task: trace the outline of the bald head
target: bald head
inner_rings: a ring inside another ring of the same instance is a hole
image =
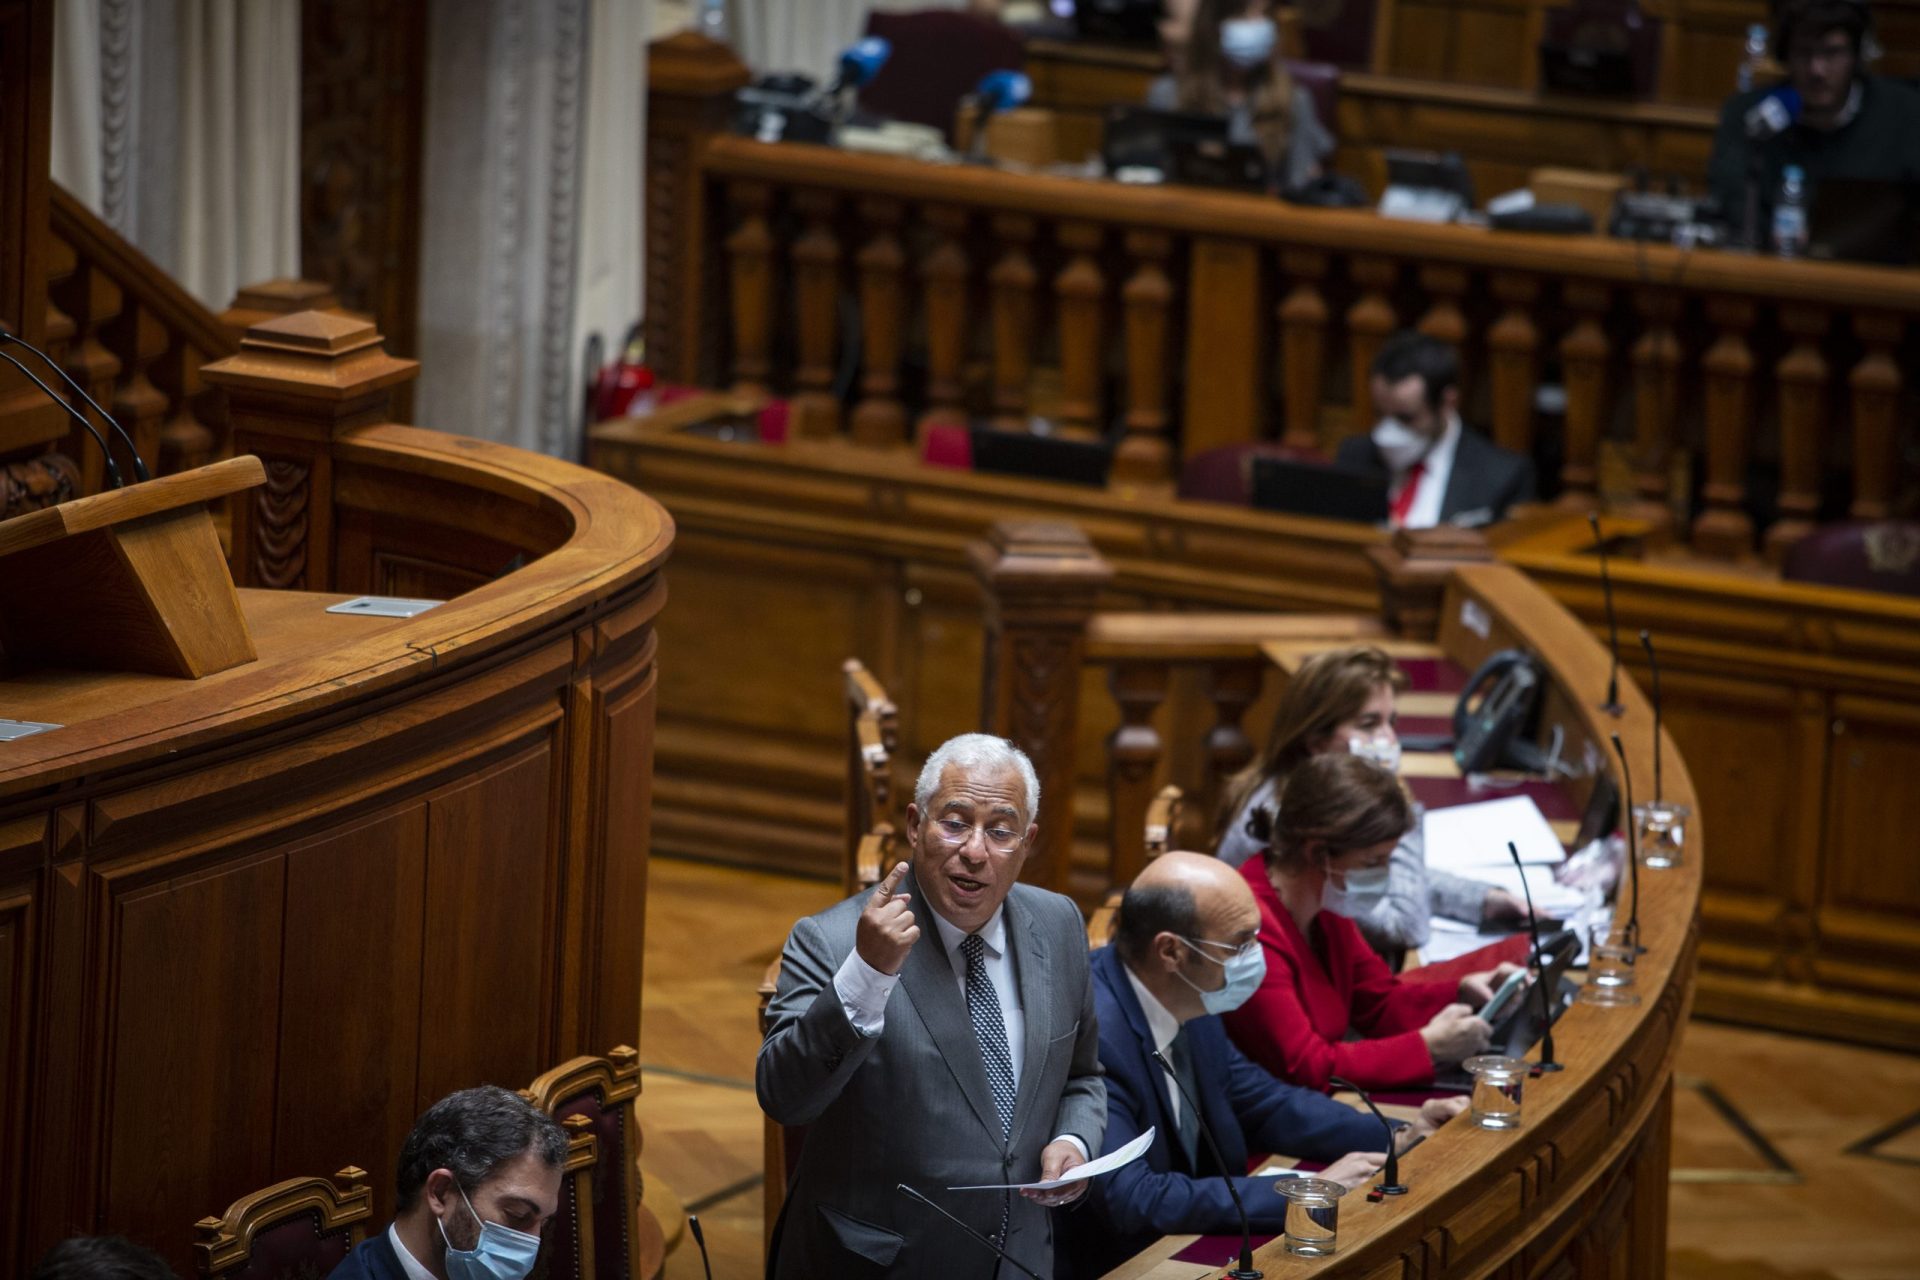
[[[1205,1012],[1196,992],[1220,988],[1224,980],[1220,963],[1225,956],[1257,936],[1260,915],[1252,893],[1238,870],[1214,857],[1190,852],[1169,852],[1152,861],[1133,882],[1123,899],[1113,941],[1122,961],[1168,1010],[1184,1021]]]

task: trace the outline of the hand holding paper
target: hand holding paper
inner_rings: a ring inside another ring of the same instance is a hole
[[[1120,1168],[1140,1157],[1150,1146],[1156,1132],[1155,1127],[1149,1127],[1145,1132],[1124,1146],[1104,1156],[1068,1169],[1058,1178],[1023,1184],[989,1184],[949,1187],[948,1191],[987,1190],[1051,1191],[1083,1182]]]

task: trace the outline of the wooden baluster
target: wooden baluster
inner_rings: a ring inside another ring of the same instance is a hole
[[[1143,870],[1146,860],[1145,819],[1155,791],[1156,776],[1163,752],[1163,742],[1152,720],[1167,695],[1171,668],[1164,661],[1123,661],[1114,663],[1108,683],[1120,710],[1121,722],[1107,738],[1109,807],[1112,844],[1109,872],[1113,886],[1125,887]]]
[[[1858,312],[1853,317],[1853,329],[1865,350],[1863,357],[1849,374],[1852,426],[1854,495],[1849,514],[1856,520],[1884,520],[1891,512],[1896,470],[1897,411],[1902,390],[1902,375],[1895,354],[1906,330],[1903,317],[1885,312]]]
[[[1126,233],[1126,250],[1135,265],[1122,290],[1125,331],[1127,404],[1123,438],[1116,451],[1111,480],[1116,484],[1159,484],[1171,480],[1173,469],[1168,410],[1169,378],[1168,320],[1174,290],[1165,266],[1171,250],[1171,236],[1159,231],[1137,230]]]
[[[1422,333],[1458,349],[1463,346],[1468,335],[1468,329],[1463,303],[1469,284],[1468,271],[1462,267],[1447,265],[1429,265],[1420,267],[1418,275],[1421,286],[1433,299],[1416,327]]]
[[[1637,499],[1631,514],[1652,524],[1656,538],[1663,538],[1674,520],[1669,502],[1668,458],[1677,441],[1678,370],[1682,351],[1674,328],[1681,308],[1679,296],[1672,291],[1647,289],[1636,291],[1635,302],[1643,332],[1632,348],[1635,394],[1635,453],[1633,464]]]
[[[122,362],[102,343],[102,329],[122,311],[123,296],[118,284],[90,263],[76,262],[75,269],[50,288],[50,297],[72,322],[74,330],[58,360],[61,368],[103,406],[112,404],[115,384]],[[97,444],[76,424],[69,434],[65,452],[82,461],[84,481],[90,493],[105,483],[105,465]],[[117,445],[111,428],[79,398],[60,386],[56,378],[43,374],[81,414],[94,424],[111,449],[123,481],[131,484],[136,478],[124,446]]]
[[[727,194],[736,222],[735,230],[726,238],[725,247],[728,259],[733,341],[732,368],[734,389],[742,392],[766,394],[770,386],[771,327],[774,310],[772,261],[774,242],[769,216],[771,195],[767,184],[756,182],[736,182],[729,185]]]
[[[901,443],[906,437],[906,410],[899,396],[898,370],[905,310],[904,287],[905,256],[898,233],[903,208],[897,200],[873,199],[860,203],[861,220],[873,230],[855,258],[859,270],[863,344],[862,398],[851,417],[851,437],[857,443],[877,446]]]
[[[792,415],[794,433],[801,438],[824,438],[834,435],[840,428],[840,406],[832,392],[838,343],[838,318],[840,243],[833,224],[839,198],[824,191],[801,191],[793,197],[793,205],[804,226],[792,245],[797,357]]]
[[[1293,285],[1278,307],[1279,357],[1281,365],[1284,421],[1283,444],[1296,448],[1317,450],[1320,446],[1320,416],[1326,354],[1326,332],[1330,315],[1323,286],[1328,267],[1328,255],[1322,251],[1290,248],[1280,251],[1281,272]]]
[[[1033,356],[1034,294],[1038,276],[1027,248],[1035,236],[1035,219],[1025,215],[1004,214],[992,218],[993,236],[1002,244],[1001,254],[989,272],[992,313],[993,353],[993,427],[1003,431],[1024,432],[1029,428],[1028,399]]]
[[[1373,422],[1373,407],[1370,389],[1370,367],[1384,342],[1398,327],[1399,322],[1390,299],[1390,292],[1397,279],[1399,267],[1392,259],[1358,256],[1351,261],[1350,274],[1360,293],[1346,313],[1351,364],[1352,397],[1348,427],[1348,434],[1364,432]]]
[[[1106,281],[1097,259],[1104,237],[1103,229],[1096,223],[1068,222],[1059,226],[1056,236],[1068,259],[1053,282],[1058,314],[1062,391],[1058,428],[1061,435],[1089,439],[1104,433],[1101,411],[1101,387],[1104,371],[1104,348],[1102,340],[1102,318]]]
[[[1562,492],[1558,500],[1561,507],[1580,511],[1595,510],[1598,451],[1608,418],[1607,379],[1611,345],[1602,322],[1610,301],[1610,291],[1606,286],[1584,282],[1568,282],[1563,291],[1564,302],[1577,313],[1577,321],[1559,344],[1567,399],[1564,459],[1561,471]]]
[[[159,457],[161,474],[173,474],[201,466],[214,458],[220,440],[217,429],[225,424],[213,420],[215,397],[207,396],[200,372],[204,356],[177,337],[152,367],[156,384],[165,393],[168,404],[168,416],[160,428]]]
[[[928,406],[918,422],[917,433],[922,438],[931,426],[965,427],[968,419],[964,408],[964,365],[967,351],[968,259],[965,243],[968,221],[965,210],[936,206],[925,209],[924,218],[936,238],[920,268],[925,300],[928,359]]]
[[[167,410],[167,398],[152,382],[150,373],[155,363],[167,350],[168,336],[162,323],[146,308],[129,300],[106,331],[106,340],[123,365],[110,408],[132,438],[140,454],[154,475],[160,474],[161,433]]]
[[[1253,758],[1255,748],[1240,724],[1248,707],[1260,694],[1264,665],[1262,660],[1231,659],[1207,662],[1204,677],[1205,692],[1213,704],[1215,720],[1205,739],[1205,772],[1200,803],[1188,807],[1183,824],[1190,844],[1182,847],[1207,847],[1225,781]]]
[[[1822,456],[1820,445],[1830,370],[1821,348],[1830,326],[1831,314],[1819,308],[1787,306],[1780,313],[1782,328],[1794,341],[1778,366],[1781,474],[1778,520],[1766,531],[1765,544],[1769,560],[1779,565],[1793,545],[1812,532],[1819,507]]]
[[[1497,273],[1491,281],[1492,293],[1505,308],[1489,331],[1492,432],[1496,444],[1529,457],[1533,448],[1540,334],[1532,314],[1541,288],[1538,277],[1514,273]]]
[[[1708,319],[1719,335],[1702,360],[1706,383],[1707,479],[1702,491],[1706,509],[1693,522],[1693,545],[1703,553],[1730,559],[1748,556],[1752,550],[1752,521],[1741,507],[1745,499],[1753,360],[1747,337],[1755,318],[1755,305],[1748,299],[1725,297],[1712,299],[1707,306]]]
[[[66,369],[81,326],[63,305],[80,268],[74,248],[57,237],[48,237],[47,296],[42,346],[57,366]],[[33,389],[26,403],[35,406],[26,412],[42,414],[45,427],[32,431],[26,422],[16,422],[30,440],[60,441],[58,450],[74,461],[79,493],[98,493],[104,486],[105,467],[99,448],[57,405],[41,402],[39,389]],[[42,381],[56,387],[64,402],[79,403],[50,373],[19,349],[9,353],[26,363]],[[22,388],[32,387],[20,376],[17,385]],[[14,375],[9,366],[4,372]]]

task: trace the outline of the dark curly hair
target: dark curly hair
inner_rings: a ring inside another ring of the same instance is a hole
[[[469,1194],[506,1163],[531,1149],[548,1167],[561,1168],[567,1152],[567,1137],[555,1120],[512,1092],[496,1086],[481,1086],[450,1094],[428,1109],[405,1140],[397,1164],[397,1208],[402,1213],[413,1207],[430,1172],[447,1167]]]

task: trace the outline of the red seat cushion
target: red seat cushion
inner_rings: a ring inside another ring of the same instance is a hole
[[[1208,450],[1189,459],[1182,466],[1177,492],[1181,498],[1249,505],[1252,500],[1252,461],[1256,456],[1280,458],[1297,461],[1324,463],[1328,460],[1319,451],[1269,442],[1248,442]]]
[[[1920,521],[1906,520],[1846,521],[1821,527],[1791,548],[1781,569],[1784,580],[1909,595],[1920,595]]]

